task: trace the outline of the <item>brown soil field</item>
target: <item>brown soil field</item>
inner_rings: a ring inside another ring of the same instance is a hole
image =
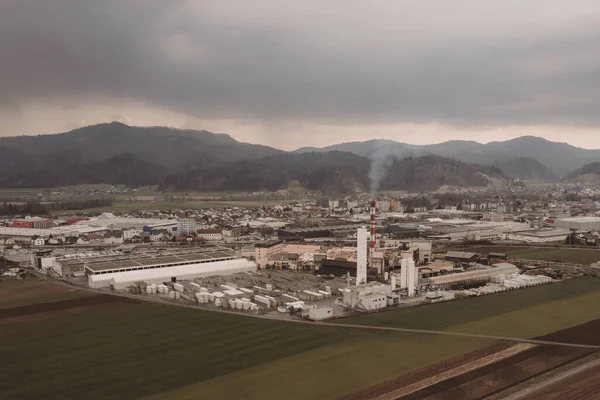
[[[23,306],[4,309],[0,309],[0,326],[31,321],[35,321],[59,315],[77,313],[99,308],[116,307],[126,304],[138,303],[136,300],[108,295],[94,295],[94,296],[57,301]]]
[[[542,389],[533,392],[524,397],[523,400],[537,400],[541,399],[548,400],[585,400],[596,399],[600,397],[600,365],[565,379],[563,379]]]
[[[443,362],[419,371],[411,373],[352,394],[342,400],[375,399],[415,400],[420,399],[438,400],[455,399],[468,400],[483,399],[503,391],[511,387],[584,357],[592,353],[591,349],[574,348],[555,346],[535,346],[513,355],[461,374],[440,381],[427,387],[405,395],[393,396],[393,392],[424,380],[437,376],[475,361],[506,350],[512,344],[500,343]],[[600,337],[597,333],[600,329],[600,320],[595,320],[590,322],[537,338],[543,340],[592,345],[600,345]],[[587,385],[596,388],[600,383],[600,377]],[[573,392],[577,385],[573,384]]]
[[[458,245],[456,246],[450,246],[443,250],[447,251],[452,250],[456,251],[460,251],[471,252],[480,254],[497,253],[507,253],[512,251],[525,250],[535,248],[531,246],[479,246],[464,246]]]
[[[0,309],[10,308],[40,303],[52,302],[61,300],[91,296],[93,293],[62,285],[55,284],[41,279],[29,279],[22,281],[10,278],[0,281]]]

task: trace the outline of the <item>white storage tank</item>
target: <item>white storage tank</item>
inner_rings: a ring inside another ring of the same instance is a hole
[[[236,303],[234,299],[230,299],[229,302],[229,308],[234,309],[235,309],[236,305]]]
[[[243,302],[240,300],[235,300],[235,307],[238,311],[239,310],[243,309]]]
[[[210,293],[208,295],[208,300],[209,302],[213,302],[215,299],[215,298],[214,294]]]
[[[169,293],[169,297],[170,299],[174,299],[175,297],[175,293],[174,291],[170,291]]]
[[[220,307],[221,307],[221,299],[218,298],[214,300],[216,301],[214,302],[215,306]]]
[[[242,302],[242,306],[243,310],[250,310],[250,302]]]

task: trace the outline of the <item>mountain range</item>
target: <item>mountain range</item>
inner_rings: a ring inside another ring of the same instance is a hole
[[[59,134],[0,138],[0,187],[50,187],[89,183],[125,184],[131,186],[157,184],[168,190],[252,191],[280,189],[295,181],[307,189],[330,193],[352,193],[370,190],[374,185],[383,190],[432,191],[445,186],[484,186],[515,178],[538,181],[554,181],[563,176],[569,180],[589,179],[599,168],[584,166],[600,160],[600,151],[584,149],[531,136],[485,144],[469,141],[453,141],[432,145],[418,146],[386,140],[347,143],[321,148],[304,148],[289,152],[270,147],[240,142],[227,135],[195,130],[182,130],[163,127],[134,127],[114,122],[90,126]]]
[[[470,141],[450,141],[442,143],[429,145],[415,145],[386,140],[375,139],[363,142],[353,142],[338,144],[321,148],[307,147],[297,149],[295,153],[339,151],[347,151],[361,156],[370,157],[375,154],[384,154],[394,156],[398,158],[415,157],[430,154],[446,157],[473,164],[506,166],[520,159],[521,168],[509,175],[526,179],[528,175],[534,176],[541,175],[547,180],[565,175],[589,163],[600,161],[600,150],[591,150],[580,148],[564,143],[552,142],[545,139],[533,136],[524,136],[512,140],[491,142],[486,144]],[[528,171],[531,167],[535,171]]]

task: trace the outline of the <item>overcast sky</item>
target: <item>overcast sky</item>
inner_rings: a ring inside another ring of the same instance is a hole
[[[291,149],[307,145],[321,146],[340,142],[384,138],[419,144],[464,139],[486,142],[531,134],[588,148],[600,148],[600,2],[596,0],[492,0],[274,1],[82,0],[0,0],[0,136],[51,133],[114,119],[134,125],[162,125],[229,133],[239,140]]]

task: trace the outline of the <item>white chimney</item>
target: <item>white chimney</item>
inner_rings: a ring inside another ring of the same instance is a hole
[[[367,282],[367,249],[368,233],[366,227],[362,227],[357,229],[357,259],[356,282],[357,285],[363,284]]]
[[[408,274],[407,269],[408,263],[408,259],[401,259],[401,279],[400,288],[405,290],[408,286]]]
[[[407,276],[408,282],[408,296],[412,298],[415,294],[415,283],[416,279],[415,277],[417,269],[415,266],[415,263],[413,259],[408,259],[407,262],[407,268],[408,272]]]

